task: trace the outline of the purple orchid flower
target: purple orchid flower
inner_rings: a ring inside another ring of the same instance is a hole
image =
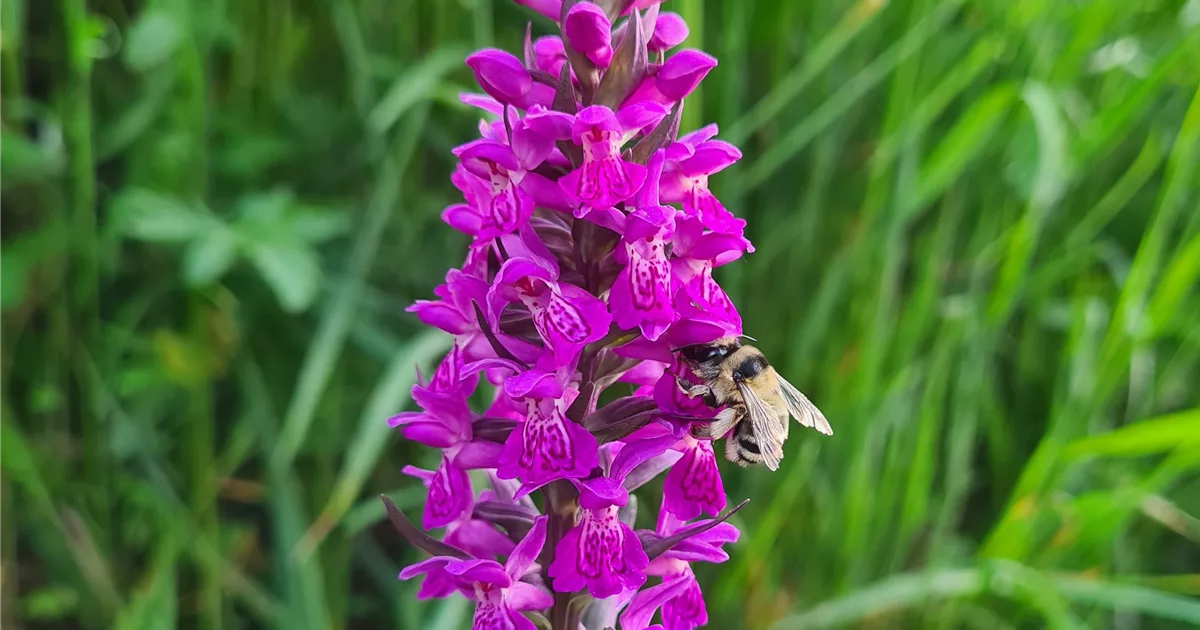
[[[727,143],[715,140],[707,140],[694,144],[684,141],[674,143],[668,152],[668,161],[662,179],[662,193],[665,200],[674,203],[681,202],[685,213],[691,217],[699,217],[705,227],[717,232],[741,234],[745,221],[736,218],[726,210],[708,188],[708,176],[721,171],[741,158],[740,150]]]
[[[633,196],[642,186],[646,177],[646,167],[623,159],[620,155],[620,148],[632,134],[658,122],[667,112],[666,108],[652,103],[641,103],[621,109],[617,114],[605,106],[595,105],[585,108],[577,114],[572,129],[572,141],[583,149],[583,163],[579,168],[560,178],[559,182],[564,192],[581,205],[574,214],[578,218],[584,218],[592,209],[605,210]]]
[[[537,568],[535,562],[546,541],[546,517],[538,517],[529,533],[512,551],[504,565],[493,560],[463,559],[446,556],[436,556],[405,568],[398,576],[403,581],[424,573],[426,582],[432,579],[440,583],[451,583],[475,602],[476,607],[471,630],[536,630],[536,626],[520,611],[548,608],[553,602],[551,594],[539,587],[520,580]]]
[[[551,352],[547,359],[553,367],[564,365],[575,359],[584,345],[602,338],[608,333],[611,319],[606,306],[602,301],[581,288],[572,284],[559,282],[558,264],[543,246],[541,255],[531,252],[529,257],[512,257],[501,265],[488,295],[487,302],[493,318],[498,319],[506,304],[516,302],[523,304],[531,314],[538,333]]]
[[[617,251],[617,260],[626,265],[618,275],[609,294],[614,322],[623,329],[638,327],[648,341],[657,341],[675,319],[672,296],[671,268],[666,249],[674,228],[674,209],[659,204],[658,182],[664,160],[664,151],[655,152],[647,165],[649,176],[633,202],[634,209],[626,219],[621,249]]]
[[[553,374],[534,368],[508,378],[504,385],[505,393],[514,399],[524,400],[527,410],[526,418],[509,434],[499,458],[497,476],[502,479],[520,479],[523,483],[519,496],[554,480],[586,477],[597,465],[597,445],[595,437],[580,425],[566,417],[566,411],[580,392],[569,384],[570,375],[574,372],[574,364],[561,367]],[[491,364],[501,364],[499,360]]]

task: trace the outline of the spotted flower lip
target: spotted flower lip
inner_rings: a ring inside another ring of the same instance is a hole
[[[646,167],[623,159],[619,153],[626,133],[638,130],[662,118],[666,113],[666,109],[640,104],[615,113],[605,106],[595,105],[583,109],[576,115],[572,130],[572,141],[582,148],[583,164],[558,180],[564,192],[580,205],[574,215],[583,219],[592,209],[605,210],[632,197],[642,186],[646,177]]]
[[[597,509],[582,508],[579,522],[565,534],[556,547],[554,559],[548,569],[555,591],[570,592],[586,588],[593,597],[602,598],[618,595],[623,589],[636,589],[646,582],[645,568],[649,565],[649,560],[633,530],[618,519],[618,506]]]
[[[527,487],[537,487],[558,479],[581,478],[587,476],[597,464],[597,444],[595,438],[581,426],[567,418],[565,411],[579,394],[577,390],[565,389],[559,397],[542,399],[526,398],[527,416],[510,434],[504,445],[496,474],[502,479],[520,479]]]

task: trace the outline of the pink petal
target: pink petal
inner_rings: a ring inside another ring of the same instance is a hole
[[[563,24],[563,32],[569,45],[586,56],[599,68],[607,68],[612,59],[613,53],[611,42],[611,25],[603,10],[596,5],[588,2],[580,2],[570,8]]]
[[[499,460],[502,450],[502,446],[494,442],[476,440],[462,444],[454,457],[454,464],[464,470],[493,469],[499,465]]]
[[[517,611],[546,609],[553,605],[553,596],[544,589],[525,582],[516,582],[505,591],[505,600],[512,609]]]
[[[648,45],[649,52],[659,52],[672,48],[683,42],[690,33],[686,23],[677,13],[665,12],[658,15],[653,34]]]
[[[651,101],[643,101],[621,107],[617,113],[617,118],[624,133],[630,134],[642,129],[656,125],[669,113],[670,109],[664,104]]]
[[[690,586],[688,577],[686,575],[641,591],[635,596],[626,609],[620,616],[621,630],[646,630],[656,611],[665,603],[684,593]]]
[[[682,162],[679,166],[680,173],[686,177],[693,177],[701,175],[710,175],[720,171],[734,163],[742,157],[742,153],[734,146],[726,142],[717,140],[709,140],[696,147],[694,155]]]
[[[443,457],[442,462],[428,483],[429,489],[422,521],[422,525],[426,530],[443,527],[458,519],[470,508],[474,495],[466,471],[451,463],[447,458]]]
[[[700,144],[709,140],[717,135],[719,131],[717,123],[711,123],[699,129],[688,133],[679,138],[677,142],[684,145],[688,145],[694,148]]]
[[[577,113],[572,128],[572,139],[577,144],[582,144],[584,134],[590,131],[608,131],[620,133],[622,129],[613,111],[606,106],[594,105],[585,108]]]
[[[460,93],[459,100],[465,104],[481,109],[487,112],[498,116],[502,114],[503,110],[503,106],[492,97],[485,95],[470,93]]]
[[[589,479],[578,482],[580,489],[580,506],[589,509],[603,509],[614,505],[620,507],[625,505],[628,501],[628,494],[621,485],[621,480],[608,477],[599,477],[593,479]]]
[[[555,77],[559,77],[562,67],[567,60],[563,41],[557,36],[543,36],[534,41],[533,47],[535,58],[535,64],[538,69],[548,72]]]
[[[516,4],[525,6],[558,23],[561,18],[562,0],[515,0]]]
[[[467,57],[466,64],[472,69],[479,84],[485,92],[502,103],[517,101],[526,95],[533,87],[532,78],[519,59],[507,52],[497,49],[483,49]]]
[[[711,56],[698,50],[689,49],[678,52],[668,59],[656,76],[656,86],[662,94],[673,101],[681,100],[691,93],[705,76],[717,65],[717,60]]]
[[[681,520],[691,520],[703,513],[716,517],[727,503],[715,456],[710,441],[693,441],[693,445],[685,451],[683,458],[672,467],[665,480],[663,494],[663,507]]]
[[[545,545],[547,516],[541,516],[535,520],[532,528],[510,554],[505,564],[505,570],[514,582],[520,580],[530,569]]]
[[[537,399],[552,398],[557,398],[563,394],[563,387],[555,373],[541,370],[535,368],[523,371],[505,380],[504,390],[507,395],[515,399],[528,397]]]
[[[511,585],[512,581],[501,565],[493,560],[475,559],[466,559],[460,560],[456,559],[446,564],[445,570],[452,575],[459,577],[468,582],[474,582],[498,586],[505,588]]]
[[[407,580],[418,575],[441,569],[449,562],[454,560],[454,558],[443,556],[437,556],[418,562],[403,569],[398,576],[400,580]]]
[[[441,215],[443,221],[453,228],[469,236],[473,236],[479,233],[483,225],[483,219],[476,210],[470,206],[465,204],[456,204],[446,208]]]

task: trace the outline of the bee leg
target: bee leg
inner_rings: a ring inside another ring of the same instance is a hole
[[[736,406],[732,406],[720,411],[711,423],[693,425],[692,433],[693,437],[704,439],[718,439],[726,435],[743,417],[745,410]]]
[[[692,384],[676,374],[677,384],[681,391],[690,398],[701,396],[705,397],[706,404],[713,397],[713,392],[708,386],[701,384]]]

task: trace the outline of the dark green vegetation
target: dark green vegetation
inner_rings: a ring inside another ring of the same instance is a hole
[[[725,470],[728,494],[753,501],[736,519],[744,534],[727,564],[702,571],[714,627],[1163,628],[1200,624],[1200,186],[1200,5],[1196,1],[882,0],[753,3],[670,0],[694,27],[688,46],[706,48],[722,62],[685,109],[685,130],[714,119],[747,158],[712,181],[728,207],[748,220],[758,253],[720,272],[752,333],[789,378],[821,404],[837,431],[830,440],[795,430],[780,472]],[[416,558],[381,521],[380,491],[415,515],[423,490],[397,471],[432,455],[392,437],[383,420],[406,404],[414,367],[434,362],[448,342],[422,331],[402,307],[429,294],[448,266],[460,264],[465,240],[437,220],[452,197],[450,148],[474,136],[476,116],[454,98],[472,82],[460,61],[470,48],[495,44],[516,51],[529,13],[504,0],[3,1],[3,626],[10,627],[153,628],[461,628],[470,612],[463,601],[415,603],[414,584],[394,581],[399,567]]]

